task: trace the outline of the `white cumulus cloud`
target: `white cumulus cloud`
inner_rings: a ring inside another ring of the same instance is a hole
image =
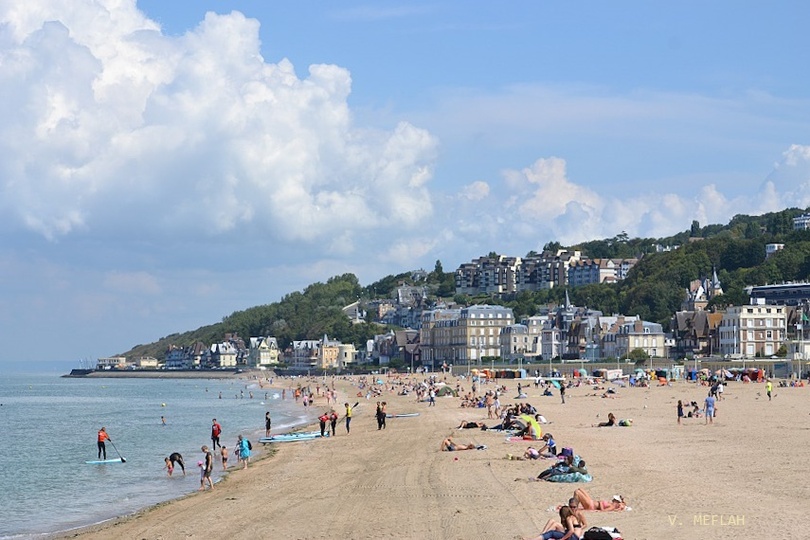
[[[167,233],[215,235],[236,231],[288,242],[317,242],[341,231],[340,250],[353,250],[355,233],[369,227],[406,231],[434,211],[428,186],[432,177],[436,140],[431,134],[403,121],[387,132],[354,125],[347,101],[352,86],[349,71],[335,65],[312,65],[306,78],[299,78],[290,62],[266,63],[260,54],[259,23],[237,12],[224,15],[208,13],[198,26],[180,37],[168,36],[138,10],[134,0],[87,0],[73,3],[33,0],[0,6],[0,84],[8,93],[0,105],[0,190],[3,194],[1,228],[26,227],[54,240],[79,231],[136,232],[160,239]]]

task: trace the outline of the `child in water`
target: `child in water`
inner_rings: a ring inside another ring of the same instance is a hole
[[[204,462],[202,461],[198,461],[198,466],[200,470],[200,474],[201,490],[204,486],[205,476],[205,471]]]
[[[164,460],[165,462],[165,467],[164,467],[167,471],[168,476],[171,477],[173,472],[173,465],[169,458],[167,456]]]
[[[227,470],[228,453],[227,449],[225,446],[221,446],[221,461],[223,470]]]

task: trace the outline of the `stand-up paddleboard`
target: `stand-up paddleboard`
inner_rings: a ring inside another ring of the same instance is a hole
[[[317,438],[321,438],[321,435],[319,431],[312,431],[308,432],[302,432],[281,434],[268,437],[260,437],[258,442],[263,444],[281,442],[291,442],[309,440],[313,440]],[[329,436],[328,431],[325,436]]]
[[[84,462],[87,464],[101,465],[104,464],[122,463],[124,462],[122,458],[112,458],[114,459],[100,460],[90,460]]]
[[[386,418],[404,418],[415,417],[419,416],[420,413],[416,412],[417,413],[410,413],[390,414],[386,414]]]

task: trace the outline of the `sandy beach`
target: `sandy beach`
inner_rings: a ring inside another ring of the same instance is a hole
[[[810,456],[810,388],[774,388],[776,398],[768,402],[763,384],[729,383],[713,426],[687,417],[680,427],[676,422],[676,401],[704,401],[708,388],[683,381],[660,387],[618,389],[617,399],[603,398],[589,386],[568,389],[564,405],[557,394],[543,398],[540,391],[529,385],[527,400],[552,422],[543,429],[552,432],[560,447],[571,447],[585,460],[594,480],[589,483],[568,484],[528,481],[552,462],[505,460],[507,453],[521,455],[529,444],[506,441],[503,433],[455,428],[461,420],[497,423],[487,419],[486,409],[460,408],[460,398],[438,397],[434,408],[411,397],[385,393],[389,413],[420,413],[419,417],[387,419],[387,429],[379,432],[374,418],[375,400],[355,397],[357,391],[348,380],[337,382],[339,403],[360,401],[348,436],[341,421],[335,438],[282,444],[244,470],[234,470],[215,489],[149,508],[137,514],[56,537],[87,540],[116,538],[149,540],[183,538],[375,539],[382,538],[411,539],[530,538],[538,534],[548,519],[558,517],[554,507],[568,499],[576,487],[583,487],[596,498],[609,499],[616,493],[626,498],[630,511],[585,513],[590,526],[616,526],[626,539],[764,538],[807,539],[804,503],[810,496],[804,470]],[[440,442],[450,434],[459,442],[488,446],[483,450],[440,452]],[[633,419],[632,427],[595,428],[591,425],[605,419],[610,411],[619,419]],[[504,405],[515,401],[517,381],[507,379]],[[315,406],[326,409],[324,398],[320,397]]]

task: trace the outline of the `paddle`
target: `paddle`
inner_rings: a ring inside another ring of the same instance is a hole
[[[126,463],[126,459],[122,456],[115,446],[111,439],[108,438],[107,440],[108,440],[118,454],[120,459],[121,459],[122,463]]]

